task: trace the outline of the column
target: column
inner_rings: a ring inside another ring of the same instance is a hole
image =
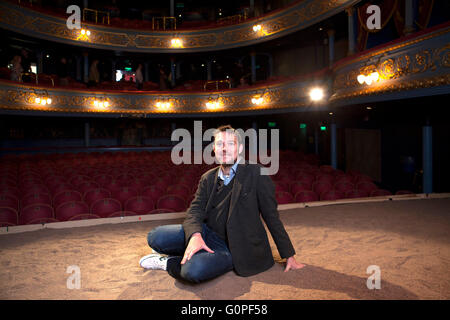
[[[116,81],[116,59],[112,59],[111,62],[111,73],[112,71],[111,79],[113,82]]]
[[[83,80],[86,84],[88,82],[89,76],[89,63],[88,54],[86,53],[83,54],[84,62],[84,76]]]
[[[249,13],[250,17],[254,17],[255,11],[255,5],[254,0],[250,0],[249,3],[250,11]]]
[[[329,52],[329,66],[331,67],[334,61],[334,46],[335,34],[335,30],[331,29],[329,31],[328,29],[328,34]]]
[[[174,17],[175,16],[174,9],[174,0],[170,0],[170,17]]]
[[[423,193],[433,193],[433,165],[432,160],[433,162],[432,151],[433,153],[432,144],[432,128],[430,124],[428,118],[426,123],[422,130],[423,144]]]
[[[175,78],[176,80],[175,67],[175,58],[172,57],[171,60],[171,86],[174,87],[175,87],[176,83]]]
[[[38,50],[36,55],[37,59],[37,69],[36,73],[39,74],[43,73],[43,54],[44,56],[43,50]]]
[[[331,156],[331,166],[335,169],[337,169],[337,136],[336,123],[333,121],[331,124],[331,148],[330,152]]]
[[[355,51],[355,35],[354,16],[354,11],[353,7],[349,7],[351,8],[346,9],[346,11],[348,15],[348,55],[352,55]]]
[[[207,78],[208,82],[210,80],[212,80],[212,62],[213,61],[209,60],[207,62]]]
[[[315,154],[319,155],[319,138],[318,125],[315,126],[314,136],[315,152]],[[320,124],[319,125],[320,127]]]
[[[176,79],[179,79],[181,76],[181,63],[183,62],[179,61],[178,62],[177,64],[176,62]]]
[[[82,81],[82,68],[81,57],[78,55],[76,55],[76,80],[78,81]]]
[[[149,66],[148,62],[145,62],[144,65],[144,81],[149,81]]]
[[[254,51],[253,50],[250,54],[251,60],[251,80],[252,84],[256,82],[256,55]]]
[[[89,147],[90,145],[90,126],[88,121],[86,121],[84,125],[85,130],[84,131],[84,137],[85,143],[85,147]]]
[[[412,33],[415,31],[414,26],[414,21],[413,23],[414,18],[413,5],[413,0],[405,0],[405,26],[403,31],[405,35],[407,35]]]

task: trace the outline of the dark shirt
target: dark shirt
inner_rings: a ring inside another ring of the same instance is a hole
[[[232,182],[225,185],[223,180],[219,179],[217,181],[217,187],[214,193],[212,200],[212,205],[210,211],[208,213],[207,224],[209,228],[210,228],[219,235],[219,237],[227,243],[227,237],[226,226],[227,222],[232,190],[234,182],[233,178]]]

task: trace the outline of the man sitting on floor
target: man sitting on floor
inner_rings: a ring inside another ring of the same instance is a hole
[[[149,232],[147,240],[150,247],[157,252],[143,257],[140,261],[142,268],[166,270],[174,278],[196,283],[214,278],[234,269],[239,276],[250,276],[265,271],[275,264],[266,231],[260,217],[262,216],[274,240],[281,257],[287,259],[285,271],[305,267],[294,259],[295,251],[288,235],[279,217],[274,185],[270,177],[261,173],[262,165],[246,163],[239,155],[243,150],[242,138],[236,130],[228,125],[219,127],[215,132],[213,149],[220,166],[210,170],[202,175],[195,197],[187,211],[187,217],[182,225],[168,225],[158,227]]]

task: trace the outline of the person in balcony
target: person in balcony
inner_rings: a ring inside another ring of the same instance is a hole
[[[57,71],[57,74],[59,78],[59,84],[62,86],[68,86],[69,84],[68,72],[68,68],[67,61],[65,57],[62,57],[60,60]]]
[[[161,66],[160,65],[159,72],[159,89],[163,91],[166,90],[167,90],[167,84],[168,78],[165,72],[163,67]]]
[[[244,147],[241,134],[228,125],[215,129],[213,149],[219,166],[204,173],[199,182],[195,197],[187,211],[187,216],[182,224],[176,224],[160,226],[150,231],[147,237],[148,245],[156,252],[142,257],[139,265],[145,269],[166,270],[173,278],[198,283],[212,279],[233,270],[240,276],[251,276],[267,270],[274,265],[273,255],[266,231],[260,217],[265,221],[282,259],[286,259],[285,271],[303,268],[303,264],[297,262],[294,256],[296,252],[279,216],[275,194],[275,187],[270,177],[261,173],[261,165],[247,163],[241,156]]]
[[[91,65],[89,72],[89,74],[88,87],[92,87],[98,85],[100,81],[100,72],[99,74],[98,66],[99,60],[95,59]]]
[[[13,81],[22,81],[21,77],[22,71],[23,73],[23,68],[21,64],[21,56],[18,55],[14,56],[14,57],[11,62],[12,66],[11,70],[10,79]]]
[[[142,71],[143,67],[142,64],[139,64],[135,74],[136,84],[138,90],[142,90],[143,88],[143,84],[144,80]]]
[[[29,53],[27,49],[23,48],[22,47],[21,54],[21,63],[23,70],[23,72],[27,73],[31,73],[31,62],[29,58]]]

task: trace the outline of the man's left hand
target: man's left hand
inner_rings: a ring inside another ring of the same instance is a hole
[[[301,268],[305,267],[305,265],[297,262],[294,257],[295,256],[292,256],[287,259],[285,271],[283,272],[286,272],[292,269],[293,270],[297,269],[301,269]]]

